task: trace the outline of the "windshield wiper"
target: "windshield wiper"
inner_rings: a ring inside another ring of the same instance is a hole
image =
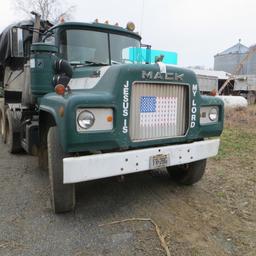
[[[79,67],[92,66],[108,66],[109,64],[99,62],[89,61],[84,61],[84,63],[83,63],[79,61],[71,61],[70,64],[71,65],[75,67]]]
[[[113,60],[111,60],[111,64],[115,64],[114,65],[118,64],[122,64],[123,63]]]
[[[107,66],[110,64],[99,62],[89,61],[85,61],[85,65],[86,64],[93,66]]]

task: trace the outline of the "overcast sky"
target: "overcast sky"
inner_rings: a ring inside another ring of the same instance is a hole
[[[70,1],[66,0],[68,4],[75,4],[76,8],[73,14],[74,21],[92,22],[97,18],[101,21],[109,20],[112,24],[119,22],[120,25],[125,26],[128,21],[133,21],[136,25],[136,29],[143,37],[143,43],[151,44],[154,49],[159,49],[169,51],[174,51],[178,53],[178,64],[182,66],[197,65],[209,67],[213,67],[213,57],[216,53],[220,52],[237,43],[239,38],[242,38],[242,43],[248,46],[256,43],[255,21],[256,17],[256,0],[193,0],[131,0],[127,1],[121,0],[82,0]],[[0,0],[0,32],[11,22],[19,20],[19,14],[11,8],[11,0]]]

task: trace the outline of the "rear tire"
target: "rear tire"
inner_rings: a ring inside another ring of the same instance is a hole
[[[49,178],[50,182],[51,196],[52,208],[55,213],[61,213],[71,211],[75,208],[75,184],[63,184],[63,159],[66,155],[64,152],[60,143],[58,129],[56,126],[50,128],[48,132],[47,140],[48,152],[48,156]]]
[[[8,151],[13,154],[18,153],[22,151],[21,142],[20,123],[20,121],[15,113],[8,108],[6,111],[6,118],[5,129],[6,139],[6,143],[8,147]]]
[[[188,164],[167,167],[167,172],[168,170],[171,179],[177,183],[181,185],[192,185],[200,180],[203,176],[205,172],[206,165],[207,159],[203,159],[195,162],[192,162]]]

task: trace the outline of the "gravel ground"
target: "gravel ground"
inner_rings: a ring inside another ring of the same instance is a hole
[[[110,222],[130,218],[150,218],[156,222],[165,238],[172,255],[194,256],[199,255],[206,256],[239,255],[256,256],[255,175],[255,154],[245,169],[239,158],[231,162],[229,158],[221,159],[213,159],[209,161],[206,176],[197,184],[190,187],[179,187],[172,183],[165,172],[152,172],[129,175],[122,182],[115,178],[107,179],[84,183],[77,186],[77,206],[75,212],[61,215],[54,215],[50,210],[48,174],[38,169],[37,164],[37,158],[25,155],[10,155],[4,145],[0,142],[0,256],[16,255],[23,256],[42,255],[81,256],[88,255],[92,256],[97,255],[166,255],[161,245],[153,225],[148,221],[134,221],[110,225],[99,226]]]

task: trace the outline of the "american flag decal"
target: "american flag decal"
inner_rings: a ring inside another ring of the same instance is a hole
[[[170,125],[170,124],[174,126],[176,125],[177,113],[177,97],[167,97],[145,96],[141,96],[140,99],[140,126],[146,127],[150,126],[161,125]]]

